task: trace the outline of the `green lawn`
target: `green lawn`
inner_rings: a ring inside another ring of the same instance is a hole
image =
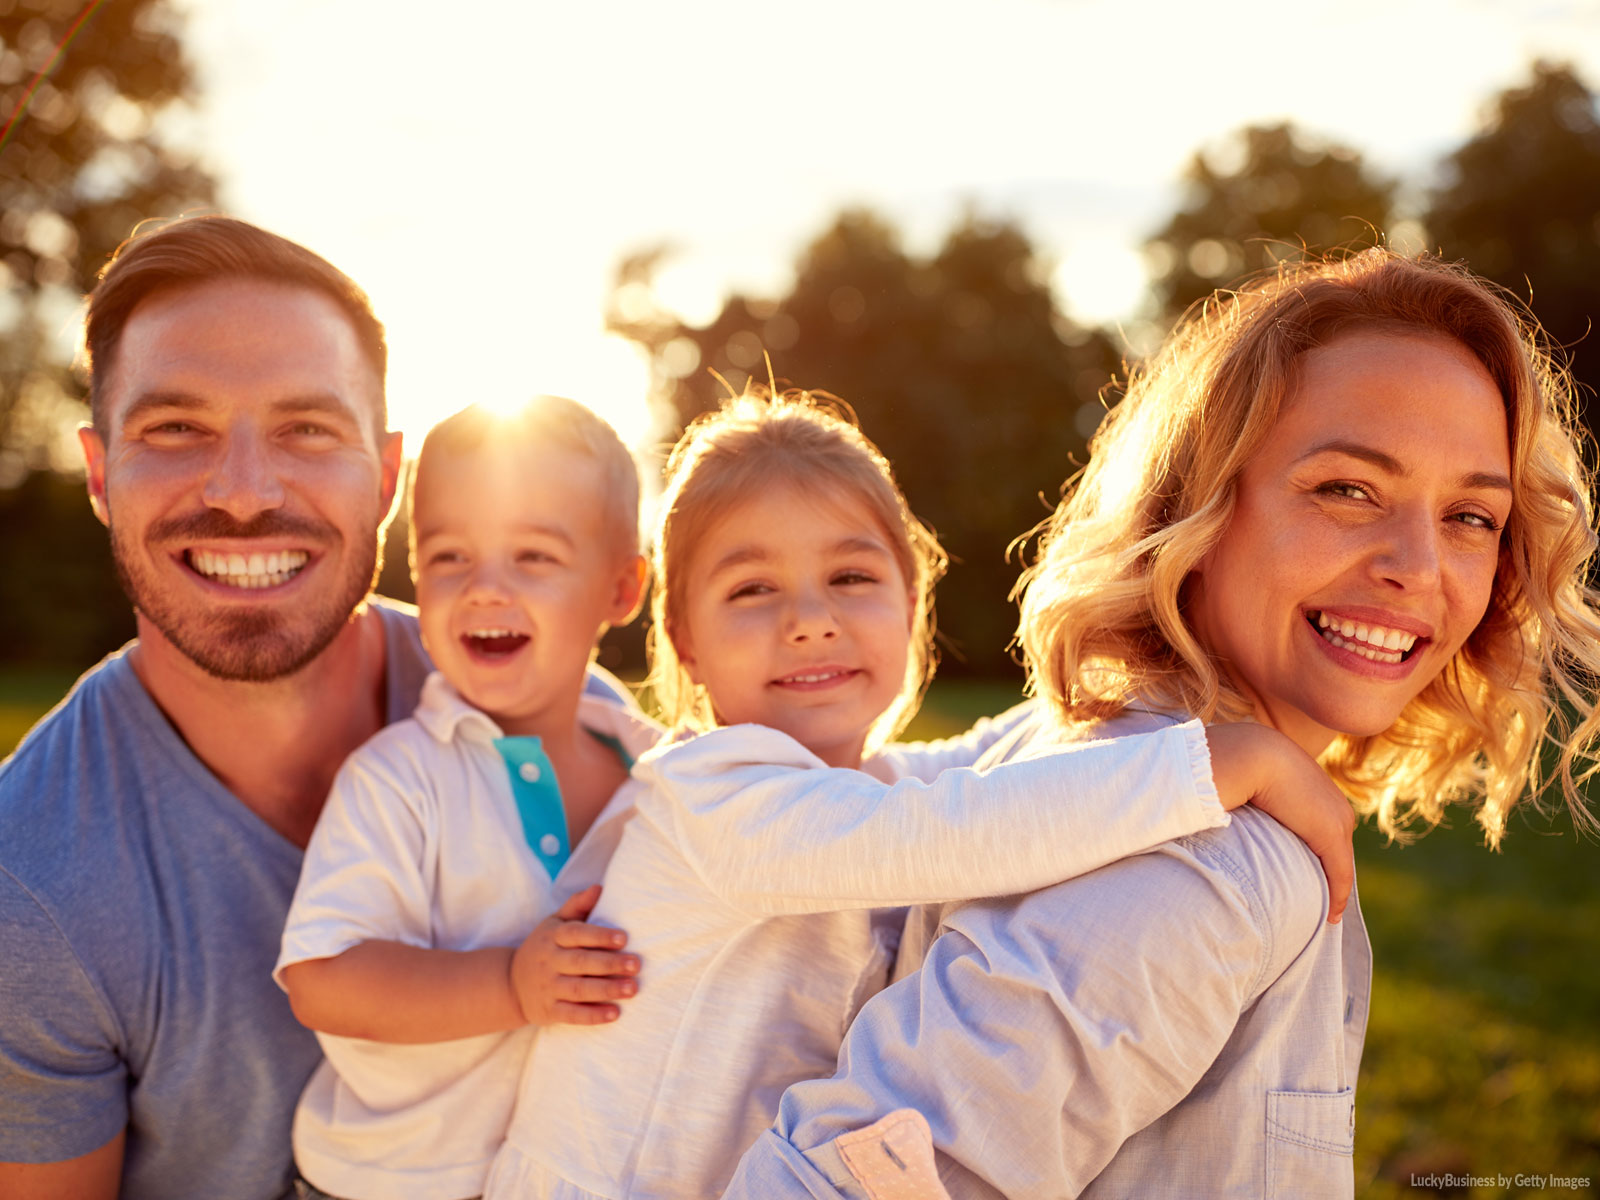
[[[1585,1176],[1600,1186],[1600,892],[1600,844],[1575,838],[1567,818],[1515,820],[1500,854],[1490,853],[1465,815],[1408,847],[1390,847],[1370,828],[1359,832],[1357,846],[1362,907],[1371,933],[1376,963],[1372,1012],[1358,1092],[1357,1193],[1368,1200],[1439,1195],[1478,1197],[1533,1194],[1536,1188],[1497,1187],[1436,1192],[1410,1185],[1412,1174]],[[978,716],[999,711],[1017,700],[1015,689],[1000,685],[953,683],[934,688],[910,735],[929,738],[961,731]],[[72,674],[0,672],[0,752],[5,752],[71,683]],[[1577,1190],[1543,1189],[1558,1194],[1596,1194],[1596,1186]]]

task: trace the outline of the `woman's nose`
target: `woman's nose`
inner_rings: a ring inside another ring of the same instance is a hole
[[[1423,590],[1439,586],[1442,577],[1441,526],[1432,513],[1420,511],[1399,513],[1388,523],[1375,565],[1381,576],[1389,582],[1407,590]]]

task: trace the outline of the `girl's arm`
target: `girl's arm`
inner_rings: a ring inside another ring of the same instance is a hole
[[[890,769],[895,779],[914,778],[930,782],[945,770],[972,766],[996,743],[1026,721],[1036,708],[1036,702],[1029,700],[993,717],[983,716],[965,733],[937,740],[891,744],[874,757]]]
[[[754,725],[711,732],[640,763],[655,786],[645,805],[714,892],[736,906],[765,915],[938,902],[1026,892],[1064,880],[1167,841],[1226,823],[1226,813],[1272,783],[1282,821],[1291,809],[1317,830],[1348,819],[1348,806],[1316,765],[1278,733],[1260,726],[1239,726],[1217,739],[1219,798],[1206,731],[1195,721],[1149,733],[1063,747],[1050,754],[986,770],[948,770],[929,783],[909,778],[889,786],[857,771],[827,768],[790,738]],[[1293,777],[1287,788],[1273,781]]]
[[[323,1033],[389,1043],[430,1043],[512,1030],[528,1023],[600,1024],[617,1018],[619,1010],[613,1002],[635,994],[638,957],[617,953],[627,938],[621,931],[582,923],[600,894],[598,885],[572,897],[518,947],[493,947],[464,951],[438,950],[389,941],[367,940],[331,957],[294,962],[280,969],[279,977],[300,1023]]]

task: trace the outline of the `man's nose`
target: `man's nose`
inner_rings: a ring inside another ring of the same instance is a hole
[[[226,512],[241,523],[263,512],[283,507],[285,495],[283,484],[273,460],[272,450],[260,435],[248,430],[230,430],[225,436],[218,450],[203,488],[202,498],[206,506]]]

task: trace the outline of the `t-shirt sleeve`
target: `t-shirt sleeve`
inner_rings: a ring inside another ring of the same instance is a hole
[[[1036,701],[1025,701],[998,715],[981,717],[967,732],[940,740],[890,744],[878,755],[896,778],[913,778],[931,783],[943,771],[974,766],[982,755],[1024,722],[1032,718],[1036,708]]]
[[[127,1069],[118,1049],[121,1040],[104,999],[84,969],[62,930],[31,894],[8,873],[0,869],[0,943],[5,953],[0,975],[0,1161],[36,1163],[61,1161],[88,1153],[110,1140],[127,1122]]]
[[[419,810],[423,802],[423,780],[410,778],[402,766],[372,752],[370,746],[358,751],[341,768],[308,846],[299,880],[289,911],[274,977],[281,985],[282,968],[296,962],[335,956],[364,941],[384,940],[424,947],[432,945],[429,846],[426,816]]]

